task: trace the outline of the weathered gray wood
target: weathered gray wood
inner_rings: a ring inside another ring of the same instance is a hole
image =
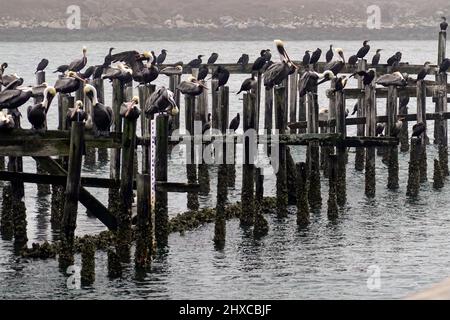
[[[289,98],[289,122],[296,122],[297,120],[297,100],[298,96],[297,91],[298,71],[296,70],[293,74],[289,76],[289,91],[290,89]],[[291,131],[292,133],[296,133],[296,129],[292,129]]]
[[[388,148],[387,158],[388,164],[388,181],[387,185],[388,189],[394,190],[399,188],[399,180],[398,175],[399,171],[398,156],[398,146],[392,146]],[[397,89],[395,86],[388,86],[387,112],[387,122],[385,132],[387,136],[392,136],[393,129],[397,120],[397,106],[398,102]]]
[[[438,149],[439,156],[439,160],[442,172],[445,177],[449,176],[448,159],[448,124],[447,120],[441,120],[437,122],[438,128],[438,135],[437,140],[439,145]],[[438,90],[437,95],[438,103],[439,107],[438,108],[440,113],[447,112],[447,85],[447,73],[443,73],[439,75],[438,82],[441,84]]]
[[[120,112],[120,107],[125,101],[125,86],[118,79],[114,79],[112,84],[113,88],[112,109],[115,116],[111,131],[117,133],[122,133],[122,117],[119,116]],[[120,175],[120,160],[121,156],[120,154],[120,150],[111,150],[110,171],[110,177],[113,179],[119,179]]]
[[[427,128],[426,100],[426,88],[424,82],[421,80],[417,82],[417,122],[420,123],[420,122],[424,123],[426,128]],[[421,137],[421,152],[419,162],[420,182],[424,182],[427,181],[427,152],[426,152],[428,140],[428,134],[426,130],[425,132]]]
[[[355,170],[360,171],[364,171],[364,162],[365,150],[361,148],[356,148],[355,159]],[[365,117],[365,96],[361,95],[358,99],[358,104],[357,117]],[[367,71],[367,62],[365,59],[361,59],[358,63],[357,71]],[[357,126],[357,136],[363,136],[365,133],[365,127],[364,123]],[[358,77],[358,88],[363,90],[364,83],[363,85],[362,77]]]
[[[218,81],[217,79],[213,79],[212,81],[211,79],[211,103],[212,123],[212,128],[215,129],[219,129],[220,116],[219,103],[219,92],[216,90],[218,86]],[[187,116],[187,111],[186,114]]]
[[[411,140],[410,161],[409,162],[408,176],[407,189],[406,195],[413,198],[418,196],[419,192],[420,184],[420,178],[419,165],[421,150],[420,152],[421,144],[421,139],[417,137],[412,137]]]
[[[298,121],[306,121],[307,119],[307,111],[306,96],[304,96],[300,97],[300,93],[298,90],[299,95],[298,102]],[[306,131],[305,129],[301,128],[299,128],[298,132],[301,133],[305,133]],[[302,75],[303,74],[299,73],[299,78],[302,76]]]
[[[181,76],[179,75],[173,75],[169,77],[169,88],[174,94],[174,98],[176,103],[179,108],[180,105],[180,97],[181,93],[180,91],[176,89],[180,83],[181,81]],[[180,114],[177,114],[176,116],[172,118],[172,124],[173,130],[175,130],[180,128]]]
[[[437,60],[439,66],[445,57],[446,59],[446,31],[442,31],[442,29],[439,33],[438,42],[438,58]]]
[[[150,202],[150,175],[146,174],[147,175],[137,175],[137,214],[136,239],[135,264],[137,268],[144,269],[148,268],[150,266],[153,246],[153,221]]]
[[[376,128],[377,124],[376,117],[377,110],[376,105],[375,86],[376,85],[372,83],[371,85],[365,86],[365,103],[366,127],[366,137],[375,137],[376,133]],[[376,187],[375,164],[375,147],[370,147],[366,148],[365,171],[365,195],[370,198],[374,198],[376,193]]]
[[[337,168],[338,160],[336,155],[330,155],[329,164],[330,162],[329,185],[329,189],[327,205],[327,215],[330,220],[336,219],[338,216],[337,189]]]
[[[337,202],[339,206],[344,206],[346,202],[346,148],[341,146],[336,148],[337,154],[337,182],[336,186],[339,191],[337,194]],[[336,132],[341,134],[344,137],[346,137],[345,99],[345,94],[341,91],[337,91],[335,95],[336,99],[335,106],[336,104]]]
[[[198,181],[201,186],[202,184],[202,195],[207,195],[210,191],[210,181],[208,167],[205,162],[203,158],[203,153],[205,149],[205,145],[202,145],[202,147],[198,149],[199,157],[200,160],[198,166]],[[206,124],[208,117],[208,93],[205,89],[202,94],[197,97],[197,102],[195,106],[195,113],[194,117],[195,121],[200,122],[202,128]],[[219,95],[220,95],[220,106],[221,112],[220,116],[222,117],[223,109],[228,109],[228,97],[229,91],[228,87],[221,87]],[[226,97],[223,96],[226,95]]]
[[[276,174],[276,184],[277,206],[277,215],[279,218],[283,218],[287,216],[288,197],[287,183],[286,152],[286,146],[282,144],[279,145],[278,171]],[[274,89],[275,111],[275,128],[278,130],[279,134],[285,134],[286,130],[287,124],[285,120],[287,111],[286,104],[286,95],[287,87],[279,87]]]
[[[168,115],[159,115],[156,119],[156,148],[155,153],[156,157],[155,162],[155,179],[158,181],[167,181],[168,177]],[[168,207],[168,197],[167,192],[156,191],[155,197],[156,195],[155,204],[155,237],[157,245],[160,249],[166,247],[168,243],[169,226]]]
[[[155,85],[144,85],[140,84],[138,88],[140,104],[142,109],[145,105],[148,98],[152,95],[156,88]],[[143,146],[142,151],[142,167],[141,171],[144,175],[149,173],[150,156],[149,158],[149,148]],[[141,122],[141,136],[145,138],[150,138],[150,120],[146,117],[144,113],[140,116]],[[141,110],[143,112],[146,110]]]
[[[187,177],[188,183],[197,183],[197,173],[195,161],[195,148],[194,141],[191,141],[191,145],[186,148],[186,163]],[[195,101],[195,97],[187,95],[185,95],[185,127],[188,132],[192,135],[194,134],[194,123]],[[196,210],[199,208],[198,195],[197,193],[188,193],[187,198],[187,205],[188,209],[192,210]],[[217,120],[219,116],[217,113]]]
[[[297,226],[304,226],[308,225],[310,221],[310,217],[308,199],[308,170],[307,166],[305,162],[301,162],[296,164],[297,172],[297,185],[296,183],[297,189]]]

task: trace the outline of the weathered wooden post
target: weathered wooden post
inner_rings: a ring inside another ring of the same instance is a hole
[[[104,84],[104,80],[100,78],[96,79],[92,79],[92,85],[96,88],[97,92],[97,98],[99,102],[103,104],[105,103]],[[108,150],[105,148],[99,148],[97,151],[99,164],[102,166],[106,165],[108,161]],[[95,160],[95,155],[94,158]]]
[[[420,183],[420,179],[419,164],[421,152],[420,150],[421,146],[421,139],[417,137],[411,137],[411,145],[410,156],[408,176],[407,190],[406,195],[413,198],[418,196],[419,192]]]
[[[376,105],[376,96],[375,85],[373,82],[372,84],[365,86],[365,104],[366,126],[366,136],[371,137],[376,137],[376,128],[377,124],[376,119],[377,114]],[[365,195],[369,198],[374,198],[376,193],[375,163],[375,147],[366,147],[365,174]]]
[[[332,78],[330,82],[330,89],[327,93],[329,100],[328,114],[328,118],[327,132],[332,133],[336,131],[335,127],[332,123],[336,120],[336,101],[335,94],[332,92],[335,88],[336,82],[336,78]],[[323,162],[321,165],[323,171],[323,175],[328,178],[329,170],[329,155],[334,153],[334,146],[323,146],[322,149]]]
[[[441,63],[446,56],[446,31],[441,30],[439,33],[438,42],[438,65],[441,64]]]
[[[92,285],[95,281],[95,246],[90,236],[84,236],[83,238],[81,252],[81,257],[82,265],[80,274],[81,280],[81,286],[88,286]]]
[[[394,190],[399,188],[399,180],[398,175],[399,171],[398,156],[398,146],[389,146],[387,152],[388,150],[388,178],[387,189]],[[392,130],[394,130],[395,123],[397,122],[397,88],[392,85],[388,87],[387,110],[387,122],[385,130],[387,136],[392,136]]]
[[[257,102],[254,95],[246,93],[244,94],[243,115],[243,128],[244,132],[243,145],[244,146],[243,150],[243,172],[241,197],[242,213],[240,219],[241,226],[250,226],[254,224],[255,212],[254,186],[255,178],[254,160],[256,149],[256,114]]]
[[[337,194],[337,202],[339,206],[344,206],[346,202],[346,149],[345,145],[341,145],[336,148],[337,154],[337,181],[336,186],[339,191]],[[345,96],[343,91],[336,91],[336,132],[341,134],[342,139],[346,137],[345,108]]]
[[[416,88],[417,95],[417,123],[423,122],[427,129],[426,112],[426,86],[423,80],[419,80],[421,81],[417,81],[417,90]],[[426,150],[427,140],[427,131],[425,130],[421,137],[421,146],[420,150],[421,150],[419,162],[420,182],[423,182],[427,181],[427,154]]]
[[[217,90],[218,84],[218,80],[216,79],[212,79],[211,82],[211,100],[212,124],[212,128],[217,129],[219,129],[220,116],[219,111],[220,113],[219,100],[219,91]]]
[[[218,171],[217,194],[216,210],[215,223],[215,228],[214,241],[216,248],[223,248],[225,243],[226,233],[226,214],[225,209],[227,198],[228,189],[227,186],[227,170],[226,165],[224,159],[220,165],[219,163]],[[226,158],[226,141],[222,145],[223,150],[221,154]]]
[[[192,139],[190,145],[186,149],[186,161],[187,177],[188,183],[197,183],[197,173],[195,161],[195,148],[194,139]],[[185,128],[193,138],[194,136],[194,123],[195,101],[195,96],[185,95]],[[187,208],[190,210],[198,210],[199,206],[198,197],[198,193],[194,192],[187,192]]]
[[[287,185],[286,150],[286,145],[281,143],[279,145],[278,173],[277,171],[276,176],[276,184],[277,206],[277,214],[278,218],[282,218],[287,217],[288,195]],[[287,88],[282,86],[274,89],[274,93],[275,103],[275,127],[278,131],[278,134],[282,135],[286,133],[286,114],[287,110],[286,105],[286,94]]]
[[[308,199],[308,180],[307,173],[308,175],[308,170],[307,166],[305,162],[301,162],[296,164],[297,172],[297,226],[305,226],[309,224],[310,220],[309,208]]]
[[[268,222],[265,218],[262,213],[262,205],[264,193],[264,177],[261,168],[256,168],[255,171],[256,186],[255,195],[256,208],[255,217],[255,221],[254,225],[253,234],[255,238],[260,238],[268,234],[269,228]]]
[[[433,183],[433,188],[436,189],[441,189],[444,185],[443,176],[439,160],[438,159],[434,159],[434,164]]]
[[[171,75],[169,78],[169,86],[170,90],[174,93],[174,98],[177,105],[178,106],[180,106],[180,97],[181,93],[180,91],[176,89],[180,83],[181,81],[181,76],[179,75]],[[177,114],[176,116],[172,118],[173,130],[176,130],[180,128],[180,114]]]
[[[270,135],[272,131],[273,127],[273,105],[274,93],[273,89],[267,89],[266,87],[265,92],[265,107],[264,124],[264,128],[266,132],[267,135]],[[266,143],[265,148],[268,150],[265,150],[265,151],[269,157],[271,154],[270,145]]]
[[[298,98],[297,91],[298,91],[297,87],[298,71],[296,70],[291,76],[290,74],[289,87],[290,91],[289,98],[289,122],[293,123],[297,121],[297,96]],[[290,129],[291,133],[297,133],[297,130],[293,129]]]
[[[409,151],[409,140],[408,125],[408,121],[403,121],[401,129],[399,134],[400,150],[401,152],[405,152]],[[398,111],[398,115],[406,117],[408,113],[407,103],[409,100],[409,93],[404,90],[400,92],[399,97],[399,104],[400,106]]]
[[[167,182],[168,176],[168,115],[159,115],[156,119],[156,148],[155,152],[156,156],[155,163],[155,181]],[[168,243],[169,228],[168,205],[168,196],[166,191],[156,191],[155,210],[155,236],[157,245],[160,249],[166,247]],[[196,183],[196,178],[194,181],[190,180],[188,175],[188,183]],[[194,100],[192,96],[185,96],[192,98],[191,101]],[[189,198],[188,200],[188,206],[189,204]],[[195,164],[194,169],[195,171]]]
[[[447,119],[444,119],[440,119],[435,121],[435,125],[437,125],[437,135],[435,138],[438,144],[438,154],[441,168],[443,176],[445,177],[449,175],[448,160],[448,130]],[[437,91],[437,110],[441,115],[447,111],[447,73],[442,73],[438,75],[439,81],[439,87]]]
[[[147,100],[154,92],[157,86],[153,85],[142,85],[142,84],[138,86],[139,99],[141,107],[145,106]],[[146,146],[142,146],[142,168],[141,170],[142,174],[149,174],[149,162],[150,164],[149,150]],[[150,131],[149,124],[150,126],[150,121],[146,116],[142,115],[141,118],[141,134],[142,138],[149,140],[150,138]],[[144,112],[146,110],[141,110]]]
[[[357,147],[355,155],[355,170],[360,171],[364,171],[364,164],[365,150],[361,147]],[[358,100],[357,117],[366,117],[365,110],[365,98],[363,94],[360,94]],[[367,62],[365,59],[361,59],[358,63],[357,71],[367,71]],[[364,136],[365,132],[365,125],[360,123],[357,127],[357,136]],[[362,77],[358,77],[358,88],[363,90],[364,86]]]
[[[114,249],[110,248],[107,250],[108,270],[108,277],[111,279],[120,278],[122,275],[122,267],[119,256],[118,255]]]
[[[137,269],[145,269],[150,266],[152,253],[153,242],[152,217],[150,201],[149,194],[150,196],[150,175],[146,174],[137,175],[137,215],[136,238],[135,265]]]
[[[332,220],[338,217],[337,191],[337,166],[338,160],[336,155],[330,155],[329,163],[330,167],[329,182],[329,192],[327,206],[327,214],[329,219]]]
[[[298,104],[298,121],[306,121],[307,119],[307,111],[306,96],[300,96],[300,94],[299,93]],[[305,133],[306,131],[307,130],[303,128],[298,130],[298,133]],[[299,74],[298,76],[299,80],[302,74]]]
[[[202,194],[205,195],[209,194],[210,190],[210,180],[208,168],[207,164],[205,163],[203,155],[206,145],[202,144],[201,148],[199,148],[199,152],[198,177],[198,181],[202,188],[203,189]],[[194,119],[201,122],[202,128],[207,123],[208,119],[208,93],[205,89],[202,94],[197,97],[197,101]],[[228,100],[229,88],[224,86],[221,90],[221,109],[228,109]]]
[[[62,222],[62,235],[61,233],[62,242],[61,246],[62,248],[59,257],[59,265],[62,270],[64,270],[74,263],[74,244],[78,205],[81,178],[82,156],[85,147],[84,140],[84,122],[73,122],[71,127],[70,148],[68,167],[68,171],[65,195],[64,208],[64,212]]]
[[[2,205],[0,213],[1,213],[0,222],[0,232],[2,240],[11,241],[14,235],[14,226],[12,206],[11,191],[11,186],[7,184],[3,186],[2,195]]]
[[[446,56],[446,31],[440,31],[438,38],[438,59],[437,64],[440,65]],[[437,119],[434,123],[434,144],[439,144],[439,140],[436,138],[440,136],[439,130],[441,129],[440,124],[441,120]],[[443,107],[441,99],[438,96],[436,101],[435,110],[436,113],[443,112],[442,107]],[[436,74],[436,84],[443,84],[444,77],[447,81],[446,73],[442,78],[442,74]]]

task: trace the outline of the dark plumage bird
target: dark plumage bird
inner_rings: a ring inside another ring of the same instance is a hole
[[[384,128],[385,130],[385,125],[381,123],[378,123],[376,127],[376,136],[382,136],[383,134]]]
[[[262,73],[264,73],[275,63],[271,60],[267,61],[266,62],[263,67],[262,67],[260,71]]]
[[[356,54],[357,58],[362,59],[366,56],[370,49],[370,45],[368,45],[369,40],[365,40],[363,43],[363,45]]]
[[[90,78],[94,73],[97,67],[98,66],[91,66],[87,68],[84,73],[78,73],[78,75],[82,78],[86,80]]]
[[[357,75],[363,78],[363,83],[366,87],[366,85],[370,85],[375,77],[375,70],[371,69],[368,72],[364,71],[360,71],[353,73],[350,77],[350,78],[355,76],[356,75]]]
[[[357,113],[359,107],[359,103],[357,101],[355,104],[352,112],[351,115],[353,115]]]
[[[4,89],[5,90],[9,90],[16,89],[24,83],[24,79],[22,78],[15,78],[17,79],[13,80],[6,85]]]
[[[313,92],[318,85],[324,82],[332,79],[336,77],[335,76],[333,72],[329,70],[327,70],[322,74],[312,71],[305,71],[300,78],[298,82],[298,88],[300,97],[306,96],[305,95],[309,92]],[[322,79],[320,82],[318,80]]]
[[[222,66],[218,66],[212,75],[212,79],[217,79],[218,81],[218,85],[216,89],[216,91],[218,91],[220,87],[224,86],[228,81],[229,79],[230,73],[227,69]]]
[[[74,122],[80,122],[87,121],[88,119],[88,115],[84,110],[84,105],[82,101],[79,100],[75,102],[75,104],[74,108],[69,108],[69,109],[66,115],[66,122],[68,127],[70,127],[71,123]]]
[[[291,68],[298,68],[291,60],[288,55],[284,47],[284,43],[280,40],[275,40],[274,42],[276,46],[280,56],[281,61],[273,64],[265,71],[264,76],[264,85],[266,89],[270,89],[277,85],[281,84],[282,81],[286,79],[291,72]]]
[[[261,72],[262,69],[265,65],[267,61],[271,60],[270,59],[268,60],[268,55],[266,54],[267,50],[261,50],[260,55],[255,61],[252,66],[252,71],[253,71]]]
[[[403,117],[401,118],[399,118],[397,122],[393,125],[391,132],[391,136],[393,137],[397,137],[401,131],[401,130],[403,126],[403,122],[405,121],[405,118]]]
[[[315,64],[319,61],[320,57],[321,57],[322,51],[320,48],[317,48],[312,54],[310,60],[310,64],[314,65]]]
[[[343,50],[340,48],[336,48],[335,50],[338,54],[339,58],[338,60],[332,61],[326,65],[324,69],[327,70],[329,70],[333,72],[335,76],[344,68],[345,64],[345,60]]]
[[[166,49],[162,49],[161,52],[156,59],[157,66],[158,65],[159,65],[163,64],[167,56],[167,51]]]
[[[48,66],[49,62],[48,60],[44,58],[44,59],[41,60],[37,66],[35,73],[35,74],[40,71],[44,71],[47,66]]]
[[[306,67],[310,64],[311,58],[310,52],[311,52],[310,50],[306,50],[304,55],[302,59],[302,65]]]
[[[92,115],[92,120],[97,130],[96,135],[101,136],[108,136],[109,134],[110,128],[113,122],[113,112],[110,106],[106,106],[98,101],[97,90],[92,85],[86,84],[84,88],[84,92],[86,96],[90,101],[92,105],[93,110]]]
[[[204,79],[208,76],[209,70],[209,68],[205,65],[201,65],[198,71],[197,81],[198,80],[206,80]]]
[[[342,91],[345,87],[347,83],[348,80],[346,76],[342,76],[338,78],[336,82],[334,92]]]
[[[375,54],[372,59],[372,66],[377,66],[379,64],[380,58],[380,51],[381,53],[382,49],[377,49]]]
[[[207,64],[214,64],[217,60],[219,56],[218,53],[212,53],[207,62]]]
[[[356,66],[357,62],[358,62],[358,58],[357,55],[354,55],[350,56],[348,60],[348,64],[352,66]]]
[[[46,129],[46,125],[47,113],[53,99],[56,95],[56,91],[54,87],[47,87],[44,92],[44,100],[41,102],[34,105],[28,107],[27,112],[27,117],[29,121],[32,125],[32,129],[38,131],[42,131]]]
[[[67,71],[69,70],[69,65],[62,65],[58,67],[57,68],[53,73],[58,73],[58,72],[63,74]]]
[[[83,57],[80,59],[75,60],[70,63],[69,66],[68,70],[70,71],[79,72],[86,66],[87,62],[87,48],[85,47],[84,46],[82,50],[83,54]]]
[[[326,62],[328,63],[332,61],[334,54],[333,49],[333,45],[330,45],[330,47],[328,51],[326,53]]]
[[[112,51],[116,48],[112,48],[112,46],[109,50],[108,54],[105,56],[104,60],[103,67],[105,67],[105,68],[110,66],[112,62],[113,58],[112,60]]]
[[[442,17],[442,22],[440,24],[440,30],[442,31],[446,31],[448,26],[448,24],[446,20],[446,17]]]
[[[426,131],[426,127],[424,123],[422,122],[420,122],[413,125],[413,130],[412,137],[419,137]]]
[[[203,125],[202,130],[202,134],[204,134],[209,130],[210,130],[212,124],[211,119],[211,113],[208,113],[207,122]]]
[[[248,92],[256,88],[257,84],[257,82],[253,73],[251,77],[252,78],[245,79],[242,84],[239,91],[236,93],[239,94],[243,91],[247,91]]]
[[[179,111],[178,107],[174,98],[174,93],[162,86],[151,95],[147,100],[144,107],[144,111],[146,116],[153,119],[154,115],[158,113],[162,113],[166,112],[173,116],[177,115]]]
[[[163,74],[168,76],[175,75],[181,75],[183,71],[183,67],[178,65],[179,66],[170,66],[166,67],[161,70],[160,69],[160,74]],[[200,74],[200,69],[199,72]]]
[[[189,67],[194,68],[199,68],[202,63],[202,59],[203,55],[198,55],[197,59],[194,59],[187,64]]]
[[[0,79],[0,84],[1,84],[6,87],[20,78],[17,74],[11,74],[9,75],[2,75],[2,77]]]
[[[101,79],[102,76],[105,68],[103,65],[99,65],[98,67],[97,65],[92,76],[94,80],[95,79]]]
[[[121,106],[120,111],[119,113],[121,117],[129,119],[134,119],[132,120],[139,118],[141,111],[139,108],[139,97],[135,96],[134,96],[131,101],[127,102],[124,102]]]
[[[234,132],[239,128],[240,122],[240,115],[238,112],[237,114],[231,121],[229,125],[229,129],[233,131]]]
[[[445,73],[449,70],[450,66],[450,60],[449,58],[445,58],[441,63],[439,69],[439,73]]]
[[[385,87],[387,87],[391,85],[396,86],[406,86],[407,84],[407,79],[399,72],[397,71],[391,74],[385,74],[381,76],[377,79],[376,83],[381,85]]]
[[[132,70],[121,63],[118,63],[116,68],[109,67],[104,70],[102,77],[102,79],[110,79],[108,80],[112,81],[115,79],[119,80],[122,83],[128,83],[132,81],[133,79],[132,74]]]
[[[237,64],[241,64],[242,66],[246,66],[249,62],[249,55],[244,53],[245,54],[242,54],[240,58],[238,60]]]
[[[202,81],[198,81],[195,77],[190,76],[186,81],[182,81],[177,87],[177,91],[178,90],[182,93],[187,95],[196,96],[202,94],[203,90],[208,88],[204,85]]]
[[[402,53],[401,52],[397,52],[387,60],[387,65],[390,66],[398,66],[400,62],[402,57]]]
[[[21,89],[4,90],[0,92],[0,109],[15,109],[21,106],[27,102],[32,96],[33,94],[31,88],[26,88],[28,89],[19,90]]]
[[[431,62],[427,62],[429,61],[425,62],[424,66],[418,74],[417,77],[416,81],[420,81],[425,79],[426,75],[427,76],[430,69],[430,66]]]
[[[0,132],[6,132],[11,130],[14,129],[15,125],[15,122],[13,116],[10,114],[5,113],[7,112],[0,111]]]
[[[84,81],[85,80],[78,76],[75,72],[71,71],[69,71],[64,77],[57,80],[54,86],[57,92],[67,94],[69,94],[78,90]]]
[[[410,99],[409,95],[407,94],[403,94],[399,96],[399,114],[407,114],[407,110]]]
[[[148,84],[157,79],[159,75],[159,69],[155,64],[156,62],[154,58],[152,53],[147,51],[141,54],[136,51],[128,51],[112,55],[113,62],[117,62],[119,61],[124,62],[131,67],[133,80],[134,80],[140,84]],[[143,64],[144,59],[148,61],[147,65]]]
[[[2,63],[0,66],[0,78],[2,77],[4,73],[8,66],[8,64],[6,63]]]

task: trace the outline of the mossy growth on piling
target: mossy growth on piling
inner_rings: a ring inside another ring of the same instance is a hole
[[[90,236],[85,236],[83,239],[83,243],[81,253],[81,262],[82,266],[80,276],[81,274],[81,284],[84,286],[88,286],[92,285],[95,281],[95,245]]]
[[[442,174],[444,177],[449,176],[448,159],[448,148],[447,146],[443,144],[439,144],[438,149],[438,153],[440,166],[442,171]]]
[[[198,193],[194,192],[189,192],[187,195],[187,208],[190,210],[198,210],[199,206]],[[188,164],[187,166],[186,164],[187,172],[187,177],[188,183],[197,183],[197,174],[196,165],[194,164]]]
[[[296,186],[297,188],[297,226],[304,226],[308,225],[310,221],[310,217],[308,199],[308,186],[307,171],[306,163],[303,162],[296,164],[297,172],[298,177]]]
[[[359,171],[363,171],[364,170],[365,152],[364,148],[356,148],[355,159],[355,170]]]
[[[108,199],[108,209],[112,215],[116,216],[117,217],[119,213],[120,207],[120,197],[116,196],[121,193],[120,192],[119,188],[110,188],[108,191],[109,196]]]
[[[254,180],[255,174],[254,165],[250,164],[243,164],[243,172],[242,187],[241,196],[242,212],[240,220],[242,226],[251,226],[254,224],[255,214],[255,207],[254,184]]]
[[[388,149],[389,156],[388,157],[388,179],[387,188],[391,190],[395,190],[399,188],[399,173],[398,152],[398,148],[397,146],[393,146]]]
[[[253,234],[255,238],[260,238],[268,234],[269,229],[269,225],[262,213],[262,207],[264,190],[263,185],[264,181],[264,177],[260,168],[255,170],[256,189],[255,196],[255,221],[254,225]]]
[[[0,156],[0,170],[5,170],[5,158],[4,156]]]
[[[348,156],[347,152],[345,147],[343,148],[337,148],[337,170],[336,187],[337,201],[338,205],[342,207],[346,204],[347,198],[346,199],[347,194],[346,189],[346,167]]]
[[[427,181],[427,162],[426,139],[422,139],[422,142],[420,152],[419,166],[420,182],[422,183]]]
[[[440,161],[436,159],[434,159],[434,164],[433,183],[433,188],[435,189],[439,189],[443,188],[444,184],[443,175],[442,170],[440,165]]]
[[[108,270],[108,277],[111,279],[119,278],[122,277],[122,273],[123,273],[119,255],[117,254],[115,250],[111,248],[107,250]]]
[[[51,190],[52,188],[51,203],[51,214],[50,221],[53,229],[59,230],[61,226],[63,213],[64,209],[64,186],[52,185]]]
[[[408,175],[407,190],[406,195],[410,197],[417,197],[419,193],[420,183],[420,174],[419,161],[421,153],[420,146],[420,140],[416,138],[412,138],[411,143],[410,159],[409,164]]]
[[[12,209],[14,225],[14,245],[16,249],[20,250],[26,246],[28,240],[27,235],[27,228],[26,209],[25,202],[21,199],[19,199],[12,195]]]
[[[216,209],[215,225],[214,238],[214,242],[217,248],[223,248],[225,243],[226,233],[226,222],[225,209],[227,198],[227,187],[228,183],[227,178],[227,164],[220,164],[218,170],[217,198]]]
[[[376,193],[376,183],[375,160],[375,148],[373,147],[366,148],[365,174],[365,195],[369,198],[374,198]]]
[[[59,251],[59,247],[60,243],[58,242],[54,244],[52,244],[47,241],[45,241],[45,242],[41,244],[37,243],[33,243],[31,247],[32,248],[24,248],[21,253],[21,256],[25,258],[38,259],[44,260],[52,258],[55,258],[57,254]]]
[[[132,209],[127,208],[127,206],[121,203],[120,215],[119,213],[118,219],[117,242],[117,252],[122,262],[127,263],[130,261],[131,257],[131,252],[130,254],[132,237],[131,230],[131,212],[128,212]]]
[[[13,213],[12,210],[11,186],[8,184],[3,187],[2,194],[2,207],[0,221],[0,225],[1,239],[9,241],[13,239],[14,233]]]
[[[210,192],[210,180],[208,168],[207,164],[202,163],[198,165],[198,182],[200,185],[202,190],[199,195],[208,195]]]
[[[319,146],[317,142],[312,142],[309,146],[308,150],[309,156],[308,155],[309,163],[309,178],[308,199],[309,205],[312,210],[320,209],[322,205],[321,188],[320,180],[319,159]]]
[[[335,156],[330,156],[330,162],[335,162],[333,163],[332,163],[330,168],[329,183],[329,189],[327,205],[327,214],[329,219],[332,220],[337,218],[338,216],[338,207],[336,190],[337,188],[337,157]]]
[[[291,154],[290,149],[288,146],[286,149],[286,155],[287,177],[288,199],[288,204],[291,205],[296,205],[297,201],[297,192],[296,188],[297,174],[295,163]]]

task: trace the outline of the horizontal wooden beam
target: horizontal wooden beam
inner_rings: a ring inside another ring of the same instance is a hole
[[[356,99],[364,95],[364,90],[357,88],[345,88],[344,91],[346,99]],[[406,93],[411,97],[417,97],[417,91],[416,86],[406,86],[408,87],[398,88],[398,94]],[[434,97],[435,93],[439,86],[434,83],[434,81],[427,81],[426,90],[426,97]],[[376,90],[376,98],[387,98],[388,88],[378,87]],[[447,89],[450,93],[450,84],[447,84]]]

